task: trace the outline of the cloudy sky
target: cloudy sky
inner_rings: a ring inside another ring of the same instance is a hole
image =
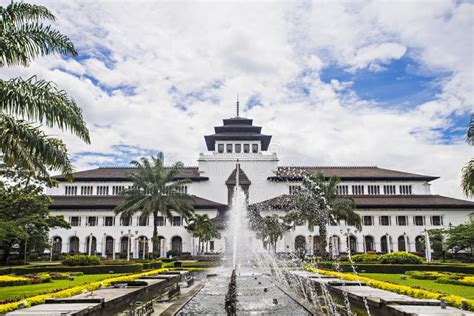
[[[198,154],[206,150],[203,135],[212,133],[214,125],[220,125],[221,119],[234,116],[236,96],[239,92],[244,115],[263,127],[264,133],[273,135],[271,151],[277,151],[283,165],[372,165],[443,177],[433,183],[433,193],[462,197],[459,187],[460,169],[473,155],[474,149],[465,143],[466,127],[474,106],[474,3],[460,1],[330,2],[295,1],[291,3],[275,2],[170,2],[135,1],[123,2],[100,1],[34,1],[46,5],[59,19],[54,25],[73,40],[79,52],[76,59],[56,57],[40,58],[28,68],[3,68],[0,78],[38,76],[55,82],[70,94],[82,108],[92,137],[92,145],[85,145],[72,136],[64,135],[77,170],[100,166],[128,165],[130,159],[163,151],[168,164],[179,159],[189,165],[195,165]]]

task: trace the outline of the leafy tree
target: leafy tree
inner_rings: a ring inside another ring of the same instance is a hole
[[[183,166],[182,162],[178,162],[169,168],[165,168],[163,164],[163,160],[158,157],[151,157],[151,160],[142,157],[139,161],[133,161],[130,163],[137,168],[137,171],[129,174],[130,179],[133,183],[131,187],[121,192],[125,199],[122,203],[115,208],[115,214],[120,214],[120,218],[124,221],[129,221],[133,215],[139,213],[143,216],[148,216],[153,215],[153,252],[155,256],[159,254],[158,219],[159,214],[160,214],[171,220],[174,212],[186,219],[192,215],[194,210],[191,204],[191,196],[182,192],[181,187],[189,181],[182,179],[176,179]]]
[[[326,251],[327,243],[327,226],[332,222],[343,220],[349,225],[352,225],[361,230],[361,220],[359,215],[354,211],[355,207],[354,200],[347,198],[343,198],[337,195],[337,186],[340,182],[340,178],[333,176],[327,181],[322,173],[317,173],[319,174],[306,176],[303,179],[301,188],[296,193],[294,197],[291,210],[287,213],[286,218],[289,222],[306,222],[309,230],[314,232],[314,226],[318,226],[320,239],[319,248],[319,253],[325,258],[329,257]]]
[[[264,217],[261,222],[259,232],[258,230],[258,235],[262,240],[264,246],[269,245],[274,253],[276,250],[276,244],[283,235],[291,226],[285,225],[284,220],[274,213],[273,215]]]
[[[443,245],[445,237],[445,230],[443,229],[430,229],[432,230],[428,230],[428,233],[430,238],[430,242],[432,246],[433,256],[439,258],[443,257],[444,256]],[[423,242],[424,242],[424,237],[422,238]]]
[[[13,248],[19,246],[20,255],[23,255],[26,242],[27,247],[26,251],[34,250],[38,253],[49,247],[48,238],[49,229],[57,227],[69,228],[69,224],[64,220],[63,216],[50,216],[48,208],[51,202],[50,198],[44,193],[43,185],[44,183],[36,179],[32,179],[28,170],[8,169],[2,170],[1,176],[8,181],[0,181],[0,248],[2,251],[1,261],[6,262],[9,258]]]
[[[451,252],[455,254],[461,251],[470,250],[472,253],[474,246],[474,221],[471,220],[470,222],[453,227],[444,231],[446,235],[446,238],[444,243],[444,247]]]
[[[18,166],[35,174],[48,175],[48,169],[58,170],[65,174],[72,172],[72,166],[67,154],[66,145],[58,138],[49,136],[39,128],[39,124],[69,131],[87,143],[90,142],[89,133],[83,120],[81,110],[71,98],[63,91],[58,89],[54,83],[38,79],[34,76],[28,79],[16,78],[8,80],[0,80],[0,151],[4,153],[3,160],[7,166]],[[0,6],[0,67],[17,66],[15,65],[28,66],[36,57],[54,54],[62,54],[75,57],[77,53],[70,39],[48,25],[44,25],[40,20],[54,21],[55,17],[48,9],[42,6],[21,2],[11,2],[7,7]]]
[[[471,159],[467,164],[462,170],[461,186],[464,193],[467,197],[474,197],[474,159]],[[467,133],[467,141],[469,145],[474,145],[474,114],[472,114]]]
[[[208,242],[215,238],[219,239],[221,236],[213,222],[209,218],[207,214],[194,214],[191,218],[190,216],[189,225],[185,227],[189,231],[193,233],[193,237],[198,238],[198,254],[204,253],[204,248],[206,245],[206,252],[207,250]]]

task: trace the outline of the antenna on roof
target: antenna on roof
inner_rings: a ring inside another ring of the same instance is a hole
[[[237,97],[236,108],[236,112],[238,118],[239,116],[239,109],[240,111],[239,106],[239,95],[237,92]]]

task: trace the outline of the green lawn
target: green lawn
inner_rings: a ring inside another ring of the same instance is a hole
[[[36,295],[44,293],[49,292],[53,290],[63,289],[88,283],[101,280],[120,275],[102,274],[95,274],[91,275],[84,275],[75,277],[75,281],[63,280],[53,280],[53,282],[30,285],[22,285],[16,286],[0,287],[0,301],[19,299]]]
[[[407,285],[413,287],[445,293],[452,294],[472,299],[474,298],[474,287],[458,285],[438,283],[434,282],[434,280],[425,280],[413,279],[409,276],[406,276],[406,280],[399,279],[402,274],[388,274],[366,273],[359,273],[359,275],[365,277],[370,278],[381,281],[385,281],[397,284],[403,285]]]

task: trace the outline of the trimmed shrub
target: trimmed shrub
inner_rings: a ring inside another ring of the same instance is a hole
[[[362,263],[376,263],[380,262],[381,259],[380,256],[373,254],[359,254],[351,256],[353,262]]]
[[[416,255],[405,252],[393,252],[391,253],[385,254],[381,256],[381,263],[384,264],[422,264],[424,260],[420,257]]]
[[[4,276],[0,276],[0,287],[9,286],[20,285],[29,284],[31,283],[31,279],[25,277],[21,277],[6,275],[2,275]]]
[[[79,255],[67,256],[62,262],[63,265],[70,266],[83,266],[100,265],[100,261],[98,257],[94,256],[91,256],[80,254]]]

